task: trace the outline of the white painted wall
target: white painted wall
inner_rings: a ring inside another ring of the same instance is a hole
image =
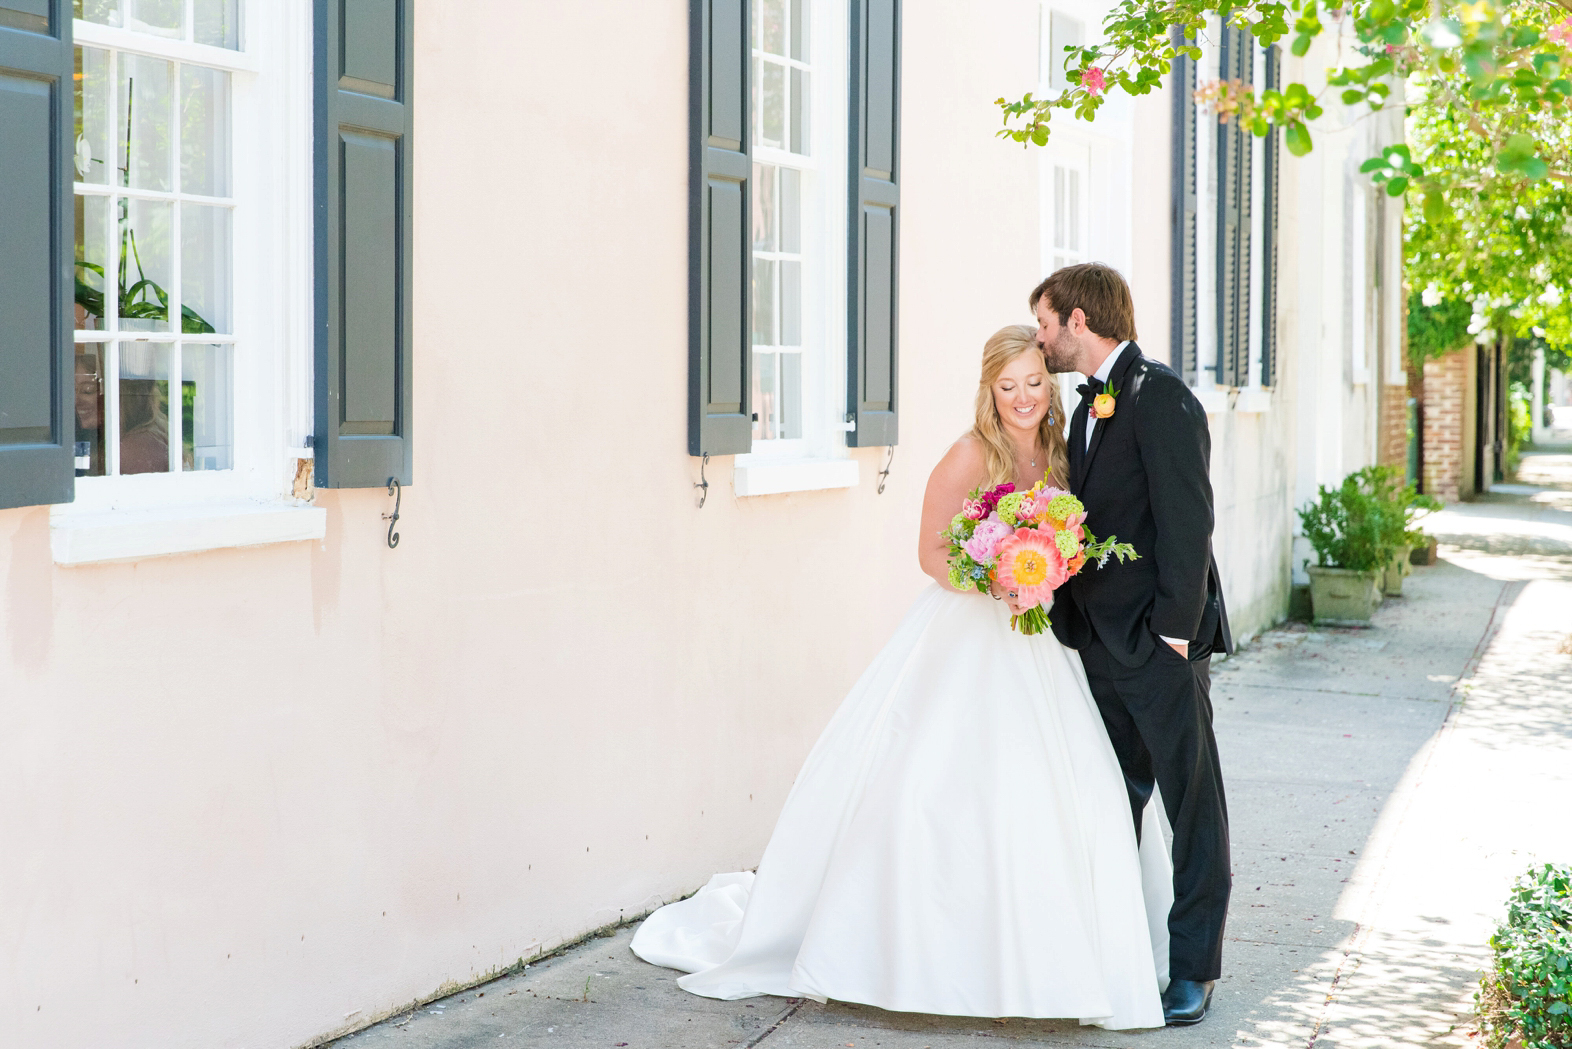
[[[688,3],[478,1],[416,5],[416,482],[404,491],[399,549],[386,548],[383,491],[319,492],[327,539],[93,567],[57,568],[50,560],[48,508],[0,511],[0,1044],[37,1049],[286,1049],[373,1018],[698,886],[711,872],[754,865],[797,768],[826,719],[925,583],[915,563],[918,509],[928,469],[969,422],[981,344],[1000,325],[1028,320],[1025,298],[1037,277],[1037,158],[996,138],[996,97],[1035,77],[1035,2],[905,3],[900,443],[885,494],[874,491],[883,450],[854,451],[862,482],[853,489],[738,499],[726,459],[711,461],[709,505],[694,508],[697,463],[685,454]]]

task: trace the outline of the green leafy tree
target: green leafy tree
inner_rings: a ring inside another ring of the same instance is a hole
[[[1312,150],[1312,125],[1330,98],[1380,111],[1387,103],[1399,78],[1410,82],[1410,109],[1446,111],[1477,141],[1469,177],[1506,177],[1518,183],[1572,182],[1572,143],[1566,128],[1572,115],[1572,0],[1476,0],[1470,4],[1440,0],[1246,0],[1123,0],[1103,19],[1103,42],[1064,49],[1068,87],[1045,98],[998,99],[1006,124],[1000,135],[1025,143],[1047,144],[1051,117],[1059,109],[1091,121],[1113,88],[1138,96],[1158,88],[1178,54],[1200,58],[1210,17],[1251,33],[1262,46],[1286,41],[1291,54],[1305,56],[1317,36],[1349,25],[1355,45],[1338,51],[1337,64],[1314,81],[1261,90],[1239,82],[1205,84],[1197,94],[1219,111],[1263,136],[1273,124],[1283,128],[1285,145],[1296,156]],[[1451,171],[1433,172],[1401,145],[1372,158],[1365,169],[1395,197],[1417,189],[1429,217],[1440,217],[1456,184]]]

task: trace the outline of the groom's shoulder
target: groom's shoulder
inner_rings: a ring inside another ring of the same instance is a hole
[[[1169,398],[1196,400],[1194,395],[1183,379],[1166,364],[1143,353],[1134,358],[1126,382],[1133,380],[1145,391]]]

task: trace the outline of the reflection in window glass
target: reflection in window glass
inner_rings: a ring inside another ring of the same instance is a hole
[[[752,301],[754,441],[792,440],[803,437],[803,362],[805,291],[817,277],[805,258],[804,195],[809,189],[811,70],[807,63],[811,51],[807,0],[751,0],[754,26],[752,68],[754,90],[751,119],[755,138],[765,162],[754,163],[751,188],[753,249]]]
[[[166,472],[170,471],[170,441],[169,394],[170,346],[165,343],[120,343],[118,397],[119,421],[119,473],[124,474]]]
[[[121,0],[74,0],[74,17],[99,24],[118,26],[122,24]]]
[[[235,50],[239,48],[239,0],[194,0],[194,42]]]
[[[173,189],[170,167],[170,138],[172,115],[173,64],[159,59],[122,52],[117,55],[119,73],[117,86],[118,104],[116,126],[118,140],[116,162],[120,170],[119,185],[164,192]]]
[[[228,72],[156,55],[165,44],[149,39],[146,54],[91,47],[76,47],[75,110],[75,329],[79,340],[76,355],[76,455],[78,476],[233,469],[234,347],[227,340],[234,330],[231,84]],[[123,6],[79,0],[77,14],[110,24],[120,11],[138,32],[166,31],[189,42],[204,17],[234,38],[239,8],[233,0],[126,0]],[[120,333],[157,333],[157,342],[123,338]]]
[[[232,346],[220,344],[186,344],[182,348],[182,469],[190,471],[226,470],[233,467],[232,410]]]
[[[128,27],[158,36],[179,39],[185,39],[185,0],[129,0],[130,9]]]
[[[75,60],[75,179],[79,181],[103,185],[110,182],[110,164],[108,96],[109,54],[105,50],[84,47],[76,49]]]
[[[231,244],[231,210],[225,207],[186,203],[181,205],[182,221],[181,277],[182,331],[188,334],[225,333],[232,331],[230,280]]]
[[[99,343],[78,343],[75,348],[75,476],[103,476],[107,471],[105,431],[106,345]]]
[[[226,197],[229,193],[230,163],[230,75],[223,71],[201,66],[182,65],[180,71],[181,192],[189,194]]]

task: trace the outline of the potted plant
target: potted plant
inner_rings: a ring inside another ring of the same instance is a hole
[[[1383,543],[1391,545],[1392,555],[1383,570],[1381,588],[1386,596],[1401,595],[1402,579],[1411,571],[1410,558],[1413,548],[1426,543],[1426,536],[1414,526],[1420,515],[1440,508],[1440,502],[1430,496],[1418,493],[1415,485],[1405,482],[1402,474],[1396,467],[1379,465],[1364,468],[1354,474],[1361,490],[1373,500],[1374,510],[1379,517]]]
[[[1313,618],[1317,624],[1348,625],[1367,625],[1381,598],[1380,580],[1394,553],[1394,544],[1388,522],[1389,512],[1357,474],[1348,475],[1335,489],[1320,485],[1318,498],[1298,510],[1304,534],[1316,553],[1319,565],[1305,565],[1310,578]]]

